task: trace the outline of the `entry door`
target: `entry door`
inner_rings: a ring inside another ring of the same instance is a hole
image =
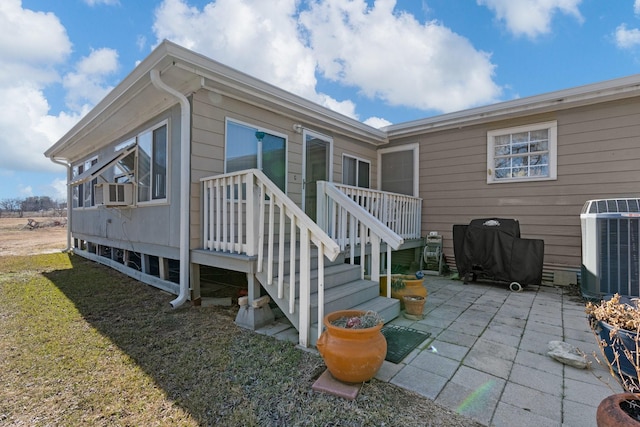
[[[332,157],[332,142],[331,138],[305,130],[303,136],[303,195],[303,208],[306,214],[315,221],[316,217],[317,197],[317,181],[331,181],[332,171],[332,165],[330,160]]]

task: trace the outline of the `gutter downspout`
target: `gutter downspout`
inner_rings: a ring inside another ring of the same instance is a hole
[[[179,296],[170,302],[172,308],[176,308],[188,301],[190,288],[189,280],[190,260],[189,256],[190,242],[189,237],[190,215],[190,123],[191,106],[187,98],[182,94],[162,81],[158,70],[154,69],[150,71],[150,78],[154,87],[171,95],[178,99],[181,105],[181,124],[180,173],[180,261],[180,287]]]
[[[55,163],[66,167],[67,171],[67,181],[66,185],[67,191],[67,246],[64,252],[71,251],[71,231],[72,221],[71,200],[72,190],[70,184],[72,177],[72,173],[71,164],[67,161],[60,160],[53,157],[49,159]]]

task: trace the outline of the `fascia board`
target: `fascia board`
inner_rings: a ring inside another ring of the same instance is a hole
[[[640,95],[640,74],[622,78],[548,93],[455,112],[388,126],[381,129],[387,132],[389,138],[394,138],[462,127],[515,117],[561,110],[631,97]]]

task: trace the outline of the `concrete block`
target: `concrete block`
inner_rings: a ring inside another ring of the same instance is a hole
[[[554,275],[553,284],[560,286],[567,286],[577,284],[577,275],[575,272],[565,271],[554,271]]]
[[[354,400],[357,396],[363,383],[351,384],[345,383],[335,379],[328,370],[325,370],[312,386],[313,390],[330,394],[350,400]]]
[[[268,305],[258,308],[248,306],[240,307],[236,317],[235,322],[238,326],[246,328],[251,330],[255,330],[265,326],[271,323],[275,320],[275,316]]]

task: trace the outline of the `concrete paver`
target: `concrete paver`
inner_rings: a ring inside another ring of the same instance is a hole
[[[375,377],[420,394],[488,426],[596,426],[595,415],[597,406],[605,396],[623,391],[606,369],[597,363],[593,354],[601,358],[597,344],[586,320],[583,302],[565,288],[546,286],[528,286],[521,292],[511,292],[506,286],[484,282],[465,285],[458,281],[427,275],[424,281],[428,291],[424,320],[415,321],[401,316],[390,323],[430,332],[432,336],[398,365],[386,362]],[[561,364],[547,356],[548,342],[554,340],[567,341],[586,354],[592,366],[586,371]]]

